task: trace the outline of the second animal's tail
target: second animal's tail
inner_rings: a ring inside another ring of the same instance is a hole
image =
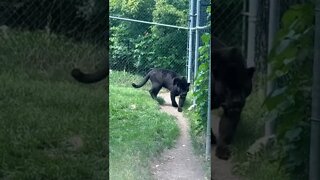
[[[139,88],[145,85],[148,80],[149,80],[150,76],[150,71],[139,84],[132,83],[132,86],[135,88]]]
[[[109,70],[107,66],[104,66],[103,68],[93,73],[84,73],[79,69],[73,69],[71,73],[72,76],[78,81],[84,83],[94,83],[106,78],[109,74]]]

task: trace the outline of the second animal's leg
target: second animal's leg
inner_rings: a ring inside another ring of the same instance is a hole
[[[173,108],[174,107],[178,107],[178,105],[175,100],[176,95],[175,94],[171,92],[170,95],[172,103]]]
[[[234,114],[232,114],[224,113],[222,117],[221,118],[219,125],[219,135],[218,142],[216,150],[216,155],[218,158],[226,160],[230,158],[231,152],[228,146],[232,141],[235,134],[238,123],[240,119],[240,111],[238,114],[238,112]]]
[[[216,137],[215,136],[211,128],[211,144],[213,144],[213,145],[217,143]]]

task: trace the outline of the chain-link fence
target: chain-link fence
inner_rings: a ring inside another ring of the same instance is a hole
[[[256,26],[256,31],[255,40],[256,44],[255,53],[255,62],[257,69],[258,69],[262,72],[266,73],[267,69],[267,65],[268,47],[269,46],[268,41],[269,25],[270,21],[269,16],[270,6],[270,2],[268,1],[261,1],[258,6]],[[304,0],[282,0],[284,1],[279,1],[279,17],[277,17],[278,21],[280,21],[276,23],[280,25],[282,15],[283,15],[286,10],[288,10],[290,6],[299,3],[307,2]]]
[[[223,1],[214,0],[213,3],[213,10],[212,15],[213,19],[212,23],[213,31],[213,36],[228,46],[237,46],[241,47],[243,45],[242,43],[242,39],[244,35],[245,37],[244,21],[242,13],[244,6],[244,1],[235,0],[231,0]]]
[[[248,35],[248,17],[251,16],[249,10],[249,0],[244,0],[240,1],[236,0],[226,0],[224,1],[213,1],[213,36],[223,43],[228,46],[235,46],[242,47],[242,50],[245,57],[247,56],[247,51]],[[266,73],[267,69],[268,41],[269,16],[270,6],[270,1],[260,1],[257,6],[257,10],[256,19],[254,19],[256,32],[255,35],[255,47],[254,51],[255,56],[254,61],[255,61],[255,65],[259,71]],[[282,1],[279,1],[279,16],[281,17],[286,10],[293,4],[307,2],[304,0],[286,0]],[[279,17],[279,25],[281,19]]]
[[[110,2],[110,55],[110,69],[117,70],[124,70],[136,74],[144,74],[152,68],[163,68],[172,70],[182,75],[187,75],[189,55],[194,59],[194,51],[195,37],[192,37],[192,44],[190,44],[189,24],[189,1],[182,0],[175,2],[158,1],[147,2],[149,1],[142,2],[134,11],[130,11],[134,6],[121,5]],[[209,4],[202,1],[201,10],[202,26],[204,23],[203,16],[206,20],[206,16],[205,10]],[[189,45],[192,52],[188,54]],[[192,61],[191,66],[194,66],[194,61]]]
[[[185,29],[179,29],[171,27],[165,27],[158,25],[152,25],[136,22],[126,21],[115,19],[110,19],[110,68],[114,70],[124,70],[136,74],[144,74],[152,68],[162,68],[174,70],[182,75],[186,74],[187,53],[188,37],[188,31]],[[183,25],[187,24],[186,19],[184,19]],[[169,24],[175,25],[173,22]]]
[[[126,20],[110,18],[110,68],[114,70],[124,70],[132,73],[143,74],[151,68],[162,68],[174,70],[182,75],[186,75],[187,50],[188,44],[188,30],[181,27],[188,27],[188,4],[180,5],[160,4],[156,4],[150,5],[149,11],[141,11],[134,14],[121,15],[120,17],[130,18]],[[111,7],[110,15],[122,14],[126,12],[113,12]],[[171,25],[180,27],[166,27],[160,24]],[[156,25],[148,23],[153,23],[152,22],[161,23]],[[133,21],[135,20],[139,20],[141,22]],[[169,11],[165,10],[169,7]]]
[[[8,52],[18,51],[21,56],[19,62],[27,64],[31,64],[35,61],[33,56],[45,56],[49,58],[42,58],[41,61],[50,63],[59,62],[59,59],[64,59],[60,56],[65,55],[65,60],[69,58],[74,64],[70,63],[70,68],[76,64],[82,65],[87,64],[93,66],[92,59],[96,62],[103,61],[108,56],[107,47],[107,30],[108,26],[107,21],[107,2],[103,0],[72,0],[68,1],[58,0],[2,0],[0,3],[0,23],[1,29],[0,33],[1,49]],[[35,55],[35,49],[39,50],[39,54]]]

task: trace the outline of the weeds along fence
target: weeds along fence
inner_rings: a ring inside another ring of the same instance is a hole
[[[59,43],[68,41],[80,44],[87,44],[87,51],[88,55],[84,57],[89,59],[83,59],[89,66],[91,58],[87,58],[91,56],[97,59],[97,62],[104,60],[107,55],[107,30],[108,26],[107,21],[107,12],[106,8],[107,4],[105,0],[72,0],[68,1],[58,0],[18,0],[14,1],[8,0],[2,0],[0,3],[0,28],[1,26],[0,37],[3,42],[14,42],[13,44],[8,43],[5,45],[7,51],[13,50],[17,49],[14,44],[22,44],[27,49],[32,49],[32,46],[37,44],[41,46],[45,38],[41,37],[49,37],[57,41],[46,41],[46,46],[52,46],[59,47]],[[70,53],[66,48],[66,52],[58,52],[61,53]],[[21,61],[27,62],[27,59],[21,59]],[[21,39],[23,35],[26,39]],[[25,54],[25,58],[29,57]],[[54,49],[52,47],[49,51]]]

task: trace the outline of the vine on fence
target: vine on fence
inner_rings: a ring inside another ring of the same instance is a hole
[[[203,43],[203,45],[199,47],[199,56],[198,61],[200,65],[197,72],[196,77],[194,84],[195,87],[197,87],[195,91],[194,90],[193,95],[196,101],[197,106],[196,107],[196,111],[199,115],[201,119],[198,120],[198,127],[196,127],[196,133],[198,133],[202,131],[204,127],[206,127],[207,112],[208,102],[208,85],[210,73],[209,71],[210,49],[210,42],[211,34],[209,33],[204,33],[201,37],[201,39]],[[207,11],[210,18],[210,14],[211,10],[210,7],[208,7]]]
[[[309,137],[309,131],[310,123],[309,118],[311,114],[311,102],[312,68],[313,56],[314,6],[308,3],[306,4],[295,5],[286,11],[282,18],[282,27],[277,33],[272,50],[269,56],[269,61],[273,71],[269,78],[275,85],[273,92],[266,98],[265,105],[269,114],[276,114],[275,118],[277,126],[276,130],[277,142],[274,154],[276,159],[281,161],[282,167],[295,179],[306,179],[308,175]]]

